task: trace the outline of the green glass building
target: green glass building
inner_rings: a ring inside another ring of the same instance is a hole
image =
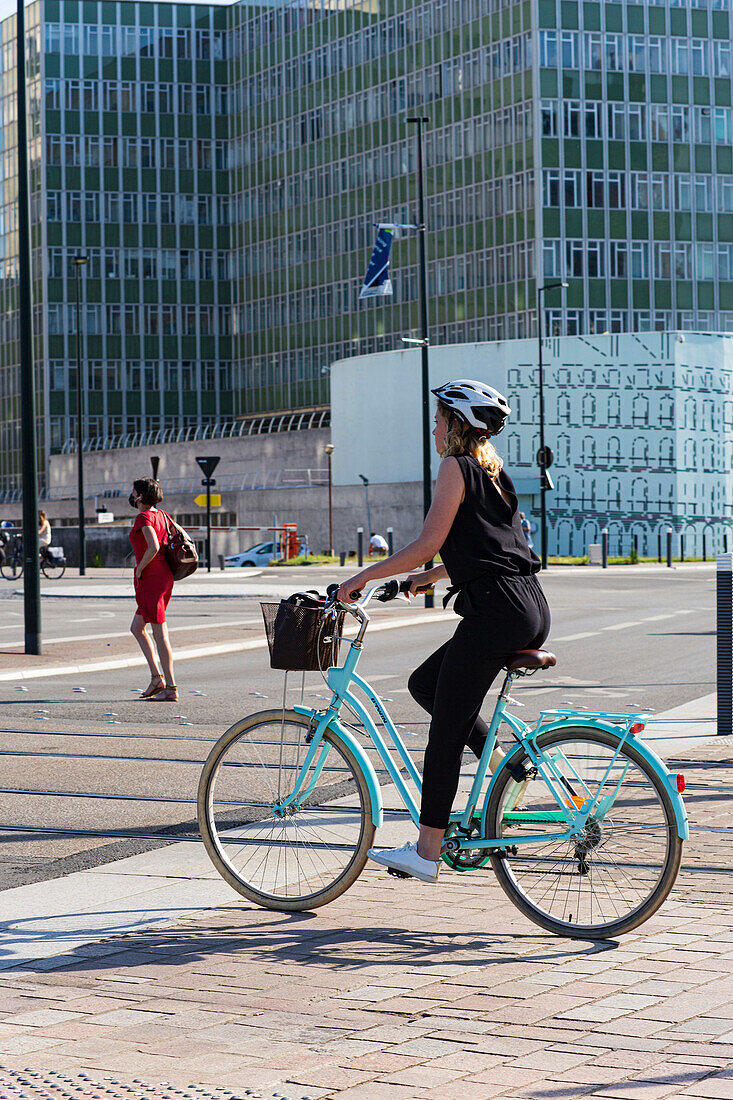
[[[393,298],[358,300],[378,221],[416,221],[416,145],[407,116],[424,115],[431,342],[442,344],[528,337],[537,331],[537,286],[567,280],[568,290],[545,295],[545,331],[566,335],[662,329],[733,330],[733,119],[730,0],[627,0],[623,3],[561,0],[243,0],[228,7],[110,0],[41,0],[28,9],[37,348],[44,453],[74,441],[76,335],[73,255],[89,256],[80,277],[89,438],[108,445],[133,444],[143,432],[188,430],[266,413],[327,407],[330,363],[348,356],[402,347],[401,336],[418,334],[417,240],[409,233],[392,246]],[[0,24],[3,308],[4,341],[0,353],[0,489],[18,482],[17,351],[14,305],[14,18]]]

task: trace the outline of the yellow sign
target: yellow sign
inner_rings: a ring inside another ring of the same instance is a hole
[[[207,493],[202,493],[194,498],[194,504],[199,507],[206,507],[207,503]],[[210,493],[210,501],[211,507],[221,507],[221,495],[218,493]]]

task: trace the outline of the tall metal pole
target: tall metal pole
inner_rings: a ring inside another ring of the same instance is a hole
[[[77,362],[76,385],[77,443],[78,510],[79,573],[80,576],[85,576],[86,558],[86,542],[84,500],[85,493],[84,486],[83,455],[84,429],[83,404],[83,393],[81,359],[80,283],[80,268],[88,263],[87,257],[77,256],[70,260],[75,270],[76,300],[76,342]]]
[[[17,1],[17,87],[19,280],[18,287],[22,449],[22,470],[25,654],[42,654],[38,517],[38,483],[35,374],[32,317],[32,275],[27,138],[24,0]]]
[[[332,492],[332,456],[334,449],[334,445],[329,443],[325,447],[328,463],[328,506],[329,528],[329,552],[330,556],[334,556],[333,527]]]
[[[542,294],[549,290],[562,288],[566,288],[568,284],[563,282],[537,287],[538,348],[538,360],[539,374],[538,385],[539,407],[539,449],[537,457],[541,477],[540,496],[541,518],[540,522],[541,530],[541,565],[543,570],[547,568],[547,532],[546,493],[548,489],[547,464],[547,453],[545,447],[545,433],[543,378],[543,362],[542,353],[543,347]]]
[[[430,509],[432,498],[432,483],[431,462],[432,452],[430,422],[429,350],[428,286],[427,280],[425,198],[423,140],[423,126],[430,120],[426,117],[408,117],[406,122],[417,126],[417,165],[418,211],[417,227],[419,248],[420,315],[421,319],[420,331],[422,370],[422,432],[423,454],[423,512],[426,517]],[[425,596],[425,607],[434,607],[434,597],[431,593]],[[433,567],[433,561],[426,563],[428,568]]]
[[[543,381],[543,361],[542,357],[543,337],[542,331],[543,327],[542,320],[542,294],[545,288],[537,288],[538,341],[539,387],[539,439],[540,453],[544,455],[545,442],[544,433],[544,404]],[[546,507],[546,483],[544,467],[541,466],[540,502],[541,512],[540,524],[541,528],[541,566],[543,570],[547,568],[547,530]]]

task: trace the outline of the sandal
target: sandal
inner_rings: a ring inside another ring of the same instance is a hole
[[[177,687],[174,683],[173,685],[166,685],[155,693],[149,697],[150,701],[178,701],[178,694]]]
[[[163,689],[165,684],[162,674],[152,675],[150,683],[146,689],[140,694],[139,698],[143,699],[147,699]]]

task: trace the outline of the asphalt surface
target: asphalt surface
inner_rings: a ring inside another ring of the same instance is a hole
[[[282,703],[283,675],[270,669],[265,647],[180,661],[176,671],[181,694],[178,704],[143,703],[134,692],[147,684],[144,668],[127,668],[0,683],[3,777],[0,798],[0,889],[63,874],[159,845],[166,830],[194,835],[197,778],[209,748],[229,725],[246,714]],[[513,694],[526,704],[525,719],[570,700],[580,706],[613,710],[666,710],[715,690],[715,574],[713,565],[682,567],[672,571],[651,567],[600,569],[555,567],[543,579],[554,618],[548,645],[558,656],[558,667],[518,685]],[[45,656],[29,658],[22,653],[23,605],[16,585],[0,587],[0,671],[60,667],[67,663],[135,655],[134,643],[127,633],[133,601],[109,595],[122,578],[97,574],[86,579],[90,598],[62,594],[86,583],[65,577],[43,601]],[[319,587],[347,575],[348,570],[275,570],[241,579],[242,595],[187,597],[184,583],[168,609],[174,649],[262,639],[258,593],[279,584],[288,590]],[[394,605],[374,610],[373,622],[414,615],[414,624],[369,635],[359,671],[375,684],[396,721],[412,734],[408,741],[419,757],[427,731],[426,717],[406,692],[407,674],[450,635],[454,619],[428,623],[419,606]],[[308,674],[304,693],[306,704],[321,705],[327,693],[319,674]],[[289,703],[300,698],[300,675],[291,673]],[[152,839],[114,837],[119,831],[152,835]]]

